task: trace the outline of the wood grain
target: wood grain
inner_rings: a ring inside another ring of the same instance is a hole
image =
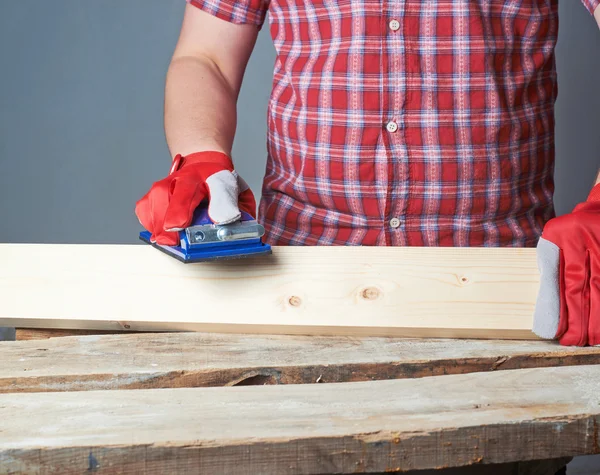
[[[103,391],[0,395],[0,465],[3,471],[78,474],[102,468],[110,474],[110,467],[119,467],[120,473],[147,473],[274,474],[363,473],[425,469],[553,458],[600,452],[598,433],[600,418],[600,365],[557,368],[547,368],[433,377],[420,379],[332,384],[120,391]]]
[[[87,330],[65,329],[54,329],[20,328],[15,328],[15,340],[19,341],[30,340],[41,340],[51,338],[70,336],[96,335],[109,334],[113,334],[130,333],[128,332],[117,332],[102,330]]]
[[[435,340],[380,338],[276,336],[188,333],[165,333],[161,334],[113,335],[56,338],[49,340],[0,343],[0,393],[165,388],[276,384],[296,384],[382,380],[522,368],[600,363],[600,348],[566,348],[552,342],[533,341],[469,340]]]
[[[533,249],[354,247],[298,247],[276,248],[272,257],[216,263],[185,265],[147,246],[0,244],[0,326],[95,329],[108,330],[185,330],[247,333],[336,334],[384,336],[503,338],[534,338],[530,331],[539,278]]]

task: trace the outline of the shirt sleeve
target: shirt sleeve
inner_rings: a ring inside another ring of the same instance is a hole
[[[269,4],[269,0],[187,0],[188,3],[200,9],[221,19],[237,24],[251,24],[255,25],[260,29],[264,23]],[[594,2],[599,0],[584,0]]]
[[[600,4],[600,0],[582,0],[585,6],[590,12],[590,13],[594,14],[595,10]]]

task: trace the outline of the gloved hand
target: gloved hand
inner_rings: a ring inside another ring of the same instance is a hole
[[[586,202],[579,204],[572,213],[552,219],[546,225],[537,247],[538,264],[541,275],[541,284],[534,315],[533,331],[540,337],[550,339],[558,339],[561,345],[575,345],[580,346],[600,344],[600,185],[596,185],[592,190]]]
[[[246,182],[235,172],[231,158],[224,153],[211,151],[195,153],[184,157],[179,154],[174,158],[170,173],[166,178],[154,183],[146,195],[137,202],[135,212],[142,226],[151,233],[151,241],[163,245],[179,245],[178,231],[190,225],[195,210],[203,200],[209,199],[208,215],[215,224],[229,224],[240,219],[242,210],[256,217],[256,201]]]

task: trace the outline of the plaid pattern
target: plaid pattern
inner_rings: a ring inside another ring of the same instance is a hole
[[[268,9],[271,33],[277,53],[268,117],[268,161],[259,213],[270,244],[293,245],[535,246],[545,223],[553,216],[554,106],[557,90],[554,52],[558,29],[558,0],[269,0],[189,0],[193,5],[233,23],[250,23],[261,27]],[[597,7],[600,0],[582,0],[591,12]]]

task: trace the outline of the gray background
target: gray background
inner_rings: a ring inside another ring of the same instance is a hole
[[[184,0],[58,0],[51,2],[39,0],[0,0],[0,219],[0,242],[49,242],[134,243],[141,228],[133,212],[135,204],[153,182],[167,174],[170,162],[163,131],[163,94],[165,73],[177,39],[184,7]],[[265,28],[249,68],[240,101],[239,131],[235,149],[239,171],[259,192],[266,159],[266,111],[275,53]]]
[[[170,161],[165,143],[162,122],[164,75],[177,38],[184,5],[184,0],[104,0],[100,1],[58,0],[50,3],[39,0],[0,0],[0,242],[60,242],[121,243],[136,242],[140,227],[133,212],[135,201],[142,196],[153,181],[166,175]],[[578,0],[560,1],[560,37],[558,49],[559,97],[557,108],[557,208],[560,214],[570,211],[577,202],[585,198],[600,162],[600,31]],[[258,194],[265,166],[266,107],[270,88],[274,55],[268,29],[264,28],[250,62],[240,99],[238,131],[234,151],[236,166]]]

